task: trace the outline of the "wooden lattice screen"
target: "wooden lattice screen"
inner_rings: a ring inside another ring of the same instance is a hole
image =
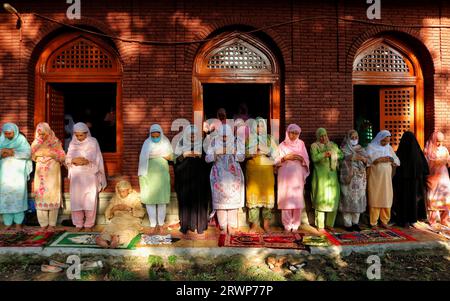
[[[267,58],[261,53],[257,50],[246,44],[246,43],[237,41],[232,44],[225,47],[212,54],[209,58],[207,65],[207,69],[224,69],[253,70],[270,70],[271,65]]]
[[[104,70],[109,70],[114,68],[113,61],[109,54],[104,51],[94,44],[85,39],[79,39],[61,50],[53,56],[48,67],[50,72],[81,70],[97,71]]]
[[[377,47],[366,53],[355,62],[353,70],[359,72],[387,72],[404,73],[409,74],[411,70],[404,58],[400,53],[391,47],[387,45],[382,44]]]
[[[64,144],[65,133],[64,132],[64,96],[62,92],[55,89],[49,84],[47,90],[48,105],[47,112],[48,116],[47,120],[48,120],[50,126],[59,140],[60,138],[61,143]]]
[[[391,142],[392,147],[396,150],[402,135],[406,131],[415,131],[414,116],[414,87],[400,87],[396,88],[382,88],[380,91],[380,129],[387,129],[392,133]]]

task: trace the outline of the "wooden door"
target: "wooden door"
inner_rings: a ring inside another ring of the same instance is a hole
[[[414,87],[397,87],[393,88],[380,88],[380,128],[381,130],[385,129],[390,131],[392,136],[391,139],[391,144],[395,151],[396,150],[400,141],[402,134],[406,131],[410,131],[415,132],[415,91]]]
[[[47,116],[46,120],[47,120],[51,128],[64,146],[65,131],[64,128],[64,96],[63,92],[57,89],[50,84],[47,84]]]

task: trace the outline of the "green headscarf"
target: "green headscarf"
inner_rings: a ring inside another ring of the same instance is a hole
[[[331,153],[330,162],[330,169],[333,171],[337,169],[338,163],[338,156],[337,147],[334,143],[329,140],[328,141],[325,145],[325,147],[324,152],[328,152],[327,151]],[[320,141],[320,137],[328,134],[325,128],[318,128],[316,131],[316,137],[318,145],[322,144]]]

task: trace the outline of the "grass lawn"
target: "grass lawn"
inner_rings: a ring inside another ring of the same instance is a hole
[[[181,257],[173,255],[164,258],[159,256],[139,257],[127,257],[92,255],[83,255],[80,260],[101,260],[105,266],[91,271],[82,271],[80,281],[100,281],[115,280],[122,281],[145,280],[222,280],[301,281],[338,281],[367,280],[366,271],[369,265],[366,261],[368,254],[352,254],[345,257],[333,257],[316,255],[286,256],[288,261],[292,263],[307,263],[304,267],[294,274],[285,266],[276,272],[270,269],[266,262],[266,258],[253,257],[249,259],[242,255],[222,256],[213,258],[197,257]],[[445,249],[433,249],[431,250],[399,251],[387,252],[380,256],[381,262],[381,280],[450,280],[450,251]],[[42,263],[47,264],[50,258],[64,263],[67,256],[55,255],[49,258],[36,255],[0,255],[0,280],[49,280],[64,281],[68,280],[64,272],[54,274],[41,272],[40,267]]]

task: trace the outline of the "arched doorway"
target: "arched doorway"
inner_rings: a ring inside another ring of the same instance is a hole
[[[122,137],[122,112],[121,108],[122,86],[122,68],[116,52],[110,44],[92,35],[76,33],[67,33],[59,36],[46,45],[38,60],[35,69],[35,124],[44,121],[48,122],[62,142],[71,137],[66,130],[66,126],[70,127],[70,124],[65,124],[65,117],[71,116],[74,122],[87,122],[91,128],[92,133],[98,140],[102,150],[108,175],[120,174],[123,148]]]
[[[353,65],[353,84],[355,116],[355,121],[364,145],[380,130],[387,129],[392,133],[391,144],[395,150],[403,133],[408,130],[414,132],[419,143],[423,146],[424,142],[424,83],[422,71],[419,61],[412,51],[400,42],[391,38],[377,38],[364,43],[356,55]]]
[[[201,112],[204,119],[215,117],[213,111],[219,107],[226,107],[233,110],[243,103],[247,104],[250,116],[254,118],[258,115],[267,119],[271,122],[270,127],[275,130],[272,134],[277,138],[279,137],[280,115],[280,66],[273,53],[262,41],[250,35],[238,32],[228,33],[221,34],[201,47],[194,62],[193,79],[193,101],[194,111]],[[228,113],[228,118],[233,118],[233,111]]]

